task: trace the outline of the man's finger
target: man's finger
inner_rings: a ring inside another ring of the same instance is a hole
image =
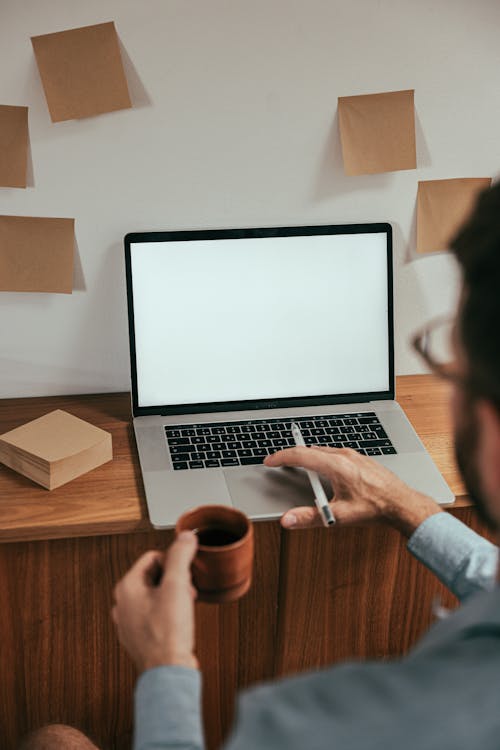
[[[373,521],[373,512],[365,503],[360,504],[352,500],[336,499],[329,503],[331,510],[335,517],[337,525],[347,525],[363,523],[369,521]],[[318,527],[323,525],[322,520],[318,512],[315,508],[309,506],[293,508],[286,512],[280,520],[283,527],[287,529],[298,529]]]
[[[280,522],[283,527],[289,529],[296,529],[317,527],[323,525],[320,515],[316,508],[305,506],[307,507],[296,507],[285,513],[281,518]]]
[[[122,589],[132,586],[136,588],[137,584],[142,586],[147,579],[148,573],[162,557],[162,553],[157,550],[151,550],[144,553],[140,556],[129,570],[117,584],[114,589],[113,594],[115,601],[118,601]]]
[[[124,580],[130,576],[132,578],[138,578],[144,576],[150,568],[154,566],[157,561],[161,560],[163,553],[159,550],[149,550],[141,555],[132,566],[124,578]]]
[[[336,454],[308,447],[296,447],[289,448],[267,456],[264,460],[264,464],[269,467],[289,466],[306,468],[328,476],[338,473],[345,460],[341,450],[337,450]]]
[[[169,580],[186,578],[190,578],[190,567],[197,551],[198,541],[196,534],[190,531],[183,531],[170,546],[167,551],[165,559],[165,573],[162,580],[162,584],[168,578]]]

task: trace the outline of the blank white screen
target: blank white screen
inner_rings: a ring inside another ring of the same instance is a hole
[[[388,300],[386,234],[382,233],[131,243],[138,397],[139,406],[150,406],[284,398],[385,391],[389,388]]]

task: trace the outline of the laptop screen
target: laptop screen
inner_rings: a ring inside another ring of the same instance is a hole
[[[176,413],[333,402],[390,396],[393,389],[392,356],[392,309],[391,228],[388,224],[135,234],[125,237],[134,413]]]

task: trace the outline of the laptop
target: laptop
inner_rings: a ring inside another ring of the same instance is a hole
[[[236,507],[253,519],[276,519],[293,506],[314,504],[312,491],[303,469],[267,468],[261,463],[267,454],[294,444],[290,425],[298,423],[306,443],[354,448],[387,466],[411,486],[447,505],[455,499],[394,397],[392,231],[388,223],[367,224],[130,233],[125,238],[125,251],[130,347],[133,423],[151,524],[158,529],[172,527],[184,510],[202,504],[223,504]]]

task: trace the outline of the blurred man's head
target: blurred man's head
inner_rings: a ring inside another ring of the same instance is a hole
[[[471,218],[453,241],[451,247],[462,269],[463,291],[457,322],[457,340],[461,352],[463,383],[457,387],[455,402],[455,443],[457,459],[469,493],[478,506],[478,511],[489,524],[500,531],[500,184],[482,194]]]

